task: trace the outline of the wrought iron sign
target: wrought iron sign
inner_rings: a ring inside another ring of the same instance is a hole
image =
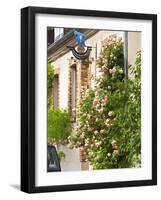
[[[86,46],[85,43],[85,35],[83,33],[76,31],[74,31],[74,34],[77,45],[77,47],[71,46],[67,46],[67,48],[69,48],[71,50],[74,57],[79,60],[84,60],[88,58],[92,49],[92,47],[90,46]]]

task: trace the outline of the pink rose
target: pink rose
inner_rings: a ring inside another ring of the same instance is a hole
[[[105,123],[109,123],[110,119],[108,117],[105,122]]]
[[[115,34],[111,35],[114,37],[112,38],[117,38],[117,35]]]
[[[118,42],[121,42],[122,41],[122,37],[119,37],[118,40]]]
[[[111,90],[113,88],[110,86],[108,86],[108,90]]]
[[[105,125],[108,129],[110,126],[110,124],[106,123]]]
[[[89,142],[89,140],[87,139],[85,139],[85,143],[88,144]]]
[[[95,129],[94,134],[97,135],[98,133],[97,129],[96,131]]]
[[[98,110],[99,113],[103,113],[103,109],[102,108]]]
[[[112,146],[113,146],[117,144],[117,142],[118,141],[114,140],[111,142]]]
[[[108,116],[112,117],[111,116],[113,115],[113,111],[109,111],[108,114]]]
[[[103,134],[104,133],[104,129],[100,130],[100,133]]]
[[[99,83],[101,83],[105,82],[104,81],[103,77],[102,79],[101,77],[99,81],[101,82]]]
[[[83,133],[82,135],[81,133],[80,138],[83,139],[84,137]]]
[[[113,73],[116,73],[116,67],[113,67],[112,70]]]
[[[120,69],[119,72],[121,74],[123,74],[123,69]]]
[[[97,103],[96,108],[99,108],[101,106],[99,105],[101,104]]]
[[[85,135],[85,132],[82,132],[80,136],[81,139],[83,139]]]
[[[89,132],[93,131],[92,130],[89,126],[88,131]]]
[[[93,143],[95,139],[95,136],[93,134],[92,141]]]
[[[104,101],[108,101],[108,96],[106,96],[108,95],[104,96]]]
[[[111,155],[111,153],[108,153],[107,156],[110,157]]]
[[[109,73],[112,74],[113,72],[113,70],[111,69],[109,69]]]
[[[114,155],[118,155],[119,154],[119,150],[114,150],[113,153]]]

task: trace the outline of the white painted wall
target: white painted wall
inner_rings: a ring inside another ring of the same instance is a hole
[[[80,160],[79,149],[70,149],[66,146],[61,145],[60,147],[59,145],[58,151],[62,151],[61,150],[65,153],[65,158],[62,159],[60,163],[61,165],[61,170],[64,171],[76,171],[81,170],[81,165]]]
[[[141,51],[141,32],[128,32],[128,64],[132,65],[135,64],[136,54],[140,49]]]

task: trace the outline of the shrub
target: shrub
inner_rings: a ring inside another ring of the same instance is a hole
[[[67,137],[71,134],[72,130],[72,126],[70,121],[70,117],[69,113],[65,110],[57,109],[53,109],[52,102],[53,97],[52,96],[52,91],[54,74],[54,70],[50,63],[48,63],[48,72],[47,81],[48,87],[47,87],[48,105],[48,143],[56,143],[54,144],[63,143],[67,140]]]
[[[64,110],[57,109],[53,110],[51,107],[48,111],[48,134],[49,144],[51,140],[52,141],[56,143],[61,143],[67,140],[67,137],[71,134],[72,130],[72,126],[70,120],[70,116],[68,112]]]
[[[72,145],[77,148],[83,148],[86,152],[88,160],[94,169],[120,168],[139,167],[141,164],[140,156],[141,152],[141,93],[140,95],[141,88],[140,81],[141,55],[140,51],[137,55],[135,66],[131,67],[134,77],[126,80],[123,70],[123,43],[121,38],[117,38],[115,34],[108,38],[97,63],[100,72],[100,76],[96,80],[96,85],[94,89],[87,90],[79,105],[79,121],[71,140]]]
[[[54,76],[54,70],[51,65],[52,64],[48,63],[48,67],[47,82],[47,89],[48,103],[48,107],[49,109],[52,105],[52,94],[51,96],[52,88],[52,84]]]

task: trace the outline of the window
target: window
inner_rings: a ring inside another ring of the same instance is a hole
[[[48,39],[47,43],[48,41],[48,46],[50,46],[54,41],[54,28],[48,28],[47,33],[47,41]]]
[[[64,34],[64,28],[55,28],[54,31],[54,41],[56,41],[62,38]]]
[[[49,47],[52,43],[53,43],[57,41],[62,38],[65,34],[69,34],[67,33],[71,31],[71,29],[67,28],[58,28],[48,27],[47,32],[47,42]]]

